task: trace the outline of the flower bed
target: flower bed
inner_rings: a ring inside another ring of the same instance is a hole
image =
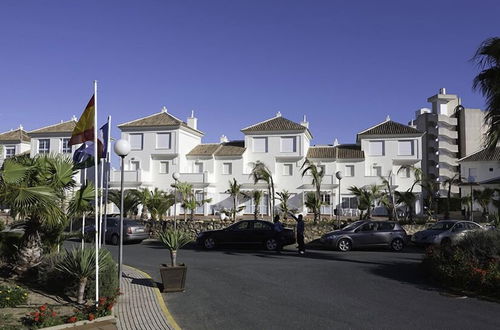
[[[15,307],[22,304],[25,304],[27,301],[28,294],[26,290],[18,286],[13,286],[15,287],[4,285],[0,285],[0,308],[11,307]]]

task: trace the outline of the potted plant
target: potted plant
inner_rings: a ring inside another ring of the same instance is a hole
[[[160,269],[163,285],[163,292],[177,292],[184,291],[187,268],[184,264],[178,265],[177,262],[177,250],[179,249],[191,241],[189,235],[182,231],[169,229],[159,234],[160,241],[169,249],[171,258],[171,265],[162,264]]]

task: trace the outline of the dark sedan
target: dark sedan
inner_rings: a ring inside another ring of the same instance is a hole
[[[354,248],[365,247],[389,247],[395,251],[401,251],[404,247],[407,240],[407,235],[405,230],[397,223],[388,221],[357,221],[339,230],[335,231],[326,234],[321,237],[321,243],[337,248],[344,253]]]
[[[273,223],[267,221],[257,220],[242,220],[226,228],[219,230],[205,231],[200,233],[197,238],[197,244],[207,249],[212,249],[217,246],[234,244],[243,245],[260,245],[264,247],[268,250],[274,250],[277,248],[278,240]],[[293,230],[285,228],[282,234],[282,244],[286,245],[295,244],[295,238]]]
[[[149,234],[144,225],[135,220],[128,219],[124,219],[123,228],[123,242],[137,241],[141,242],[145,239],[149,238]],[[107,219],[107,228],[105,236],[105,241],[109,242],[113,245],[118,245],[119,242],[120,220],[119,218],[112,217]],[[88,241],[93,241],[95,233],[95,229],[94,225],[85,227],[85,235]]]

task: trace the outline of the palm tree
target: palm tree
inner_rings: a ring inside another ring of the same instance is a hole
[[[123,200],[123,213],[125,217],[129,216],[135,213],[140,202],[136,194],[133,190],[125,190]],[[121,192],[118,190],[110,190],[108,193],[108,199],[117,206],[118,209],[121,209]]]
[[[180,196],[180,202],[184,212],[184,221],[187,221],[187,213],[188,207],[190,202],[189,201],[193,192],[192,193],[193,187],[193,185],[186,182],[179,182],[171,186],[176,187],[177,191]]]
[[[140,218],[142,220],[147,220],[148,218],[147,214],[148,212],[148,205],[152,196],[153,198],[152,193],[149,189],[145,188],[140,188],[142,189],[134,190],[133,192],[136,196],[142,206]],[[155,191],[159,189],[155,188]]]
[[[260,204],[262,199],[263,195],[262,191],[258,190],[253,190],[255,191],[252,191],[251,195],[254,201],[254,219],[256,220],[258,219],[259,211]]]
[[[281,191],[283,192],[279,192],[277,193],[278,199],[280,202],[280,210],[284,216],[285,217],[287,216],[289,211],[290,211],[288,204],[289,198],[290,200],[291,194],[286,190]]]
[[[306,158],[301,168],[302,172],[302,178],[306,175],[311,175],[312,179],[312,183],[315,188],[315,196],[317,201],[321,201],[321,184],[325,173],[324,173],[323,169],[317,166],[308,159]],[[321,208],[317,208],[314,214],[314,219],[315,223],[320,218]]]
[[[195,194],[191,194],[186,202],[184,203],[186,208],[190,211],[190,220],[192,221],[194,220],[194,216],[196,209],[197,208],[202,206],[206,203],[210,203],[212,198],[197,200]]]
[[[394,199],[395,199],[391,184],[392,180],[392,174],[393,176],[392,170],[387,178],[380,176],[381,181],[382,179],[382,184],[385,188],[385,192],[380,194],[380,201],[386,208],[388,212],[389,218],[389,220],[396,219],[396,221],[398,220],[396,207],[395,206]]]
[[[238,184],[236,179],[234,178],[233,177],[233,181],[229,181],[229,189],[225,192],[227,193],[232,197],[233,201],[233,207],[231,210],[231,215],[234,223],[235,220],[236,222],[236,217],[237,213],[244,209],[244,206],[240,207],[238,207],[239,203],[238,202],[238,198],[241,194],[242,196],[241,189],[241,184]]]
[[[492,200],[495,193],[495,190],[490,188],[486,188],[482,190],[474,190],[473,192],[473,196],[474,200],[478,202],[478,204],[482,207],[483,211],[482,213],[483,217],[488,218],[488,208],[489,204]]]
[[[443,182],[443,186],[446,190],[447,187],[447,195],[446,208],[444,216],[444,219],[449,219],[450,217],[450,206],[451,194],[452,186],[461,182],[461,178],[459,174],[458,173],[453,176],[453,177],[445,179]]]
[[[307,192],[305,196],[305,200],[304,203],[307,208],[313,212],[313,214],[316,214],[320,211],[318,211],[321,207],[322,204],[321,201],[316,198],[316,194],[313,192]]]
[[[275,195],[274,180],[273,181],[272,173],[269,169],[263,162],[257,161],[254,166],[252,170],[251,175],[253,178],[255,184],[261,181],[266,182],[268,188],[268,192],[269,200],[271,211],[271,217],[274,218],[275,199]]]
[[[376,185],[371,185],[366,188],[365,187],[359,188],[355,186],[351,186],[348,190],[355,195],[358,199],[358,207],[361,211],[361,219],[365,209],[367,212],[365,218],[369,219],[371,218],[372,210],[375,206],[375,203],[380,196],[380,186]]]
[[[494,150],[500,140],[500,38],[494,37],[485,40],[480,46],[476,52],[474,59],[481,71],[473,80],[473,90],[480,90],[483,95],[486,99],[486,110],[485,123],[488,128],[486,133],[485,146],[490,152]]]
[[[395,194],[397,201],[398,204],[404,204],[406,207],[405,218],[406,220],[409,216],[409,221],[412,222],[413,220],[413,206],[415,203],[416,199],[416,195],[410,190],[408,190],[403,192],[397,191],[395,191]]]
[[[0,172],[0,203],[7,206],[12,210],[12,214],[28,220],[18,251],[15,271],[23,272],[41,262],[43,251],[42,240],[43,232],[51,232],[66,227],[67,217],[63,209],[65,196],[75,184],[73,177],[76,173],[71,158],[59,155],[43,155],[32,158],[26,157],[14,157],[6,160]]]

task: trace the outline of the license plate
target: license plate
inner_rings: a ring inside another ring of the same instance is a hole
[[[144,229],[136,229],[136,232],[144,232]]]

